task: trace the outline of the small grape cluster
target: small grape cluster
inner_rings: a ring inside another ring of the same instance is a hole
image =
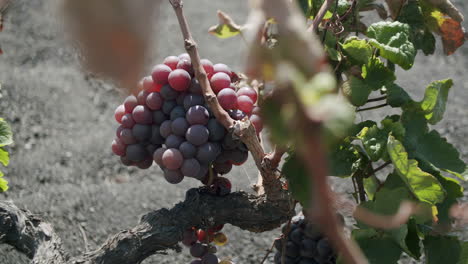
[[[293,218],[288,232],[287,224],[283,228],[283,236],[287,236],[285,240],[282,237],[275,240],[274,245],[277,250],[274,259],[275,264],[282,264],[281,260],[283,253],[283,243],[286,243],[284,248],[285,264],[335,264],[337,256],[330,244],[328,239],[313,225],[307,222],[302,215]]]
[[[224,225],[220,225],[215,227],[207,229],[207,230],[192,228],[184,232],[183,237],[182,243],[189,248],[190,253],[192,257],[197,258],[190,263],[193,264],[211,264],[228,263],[232,263],[225,260],[220,262],[218,258],[215,254],[217,251],[216,244],[218,246],[222,246],[226,244],[228,240],[224,233],[220,232]],[[216,245],[212,245],[213,242]]]
[[[174,184],[181,182],[184,177],[191,177],[206,182],[210,172],[216,174],[226,174],[231,171],[233,165],[242,165],[248,158],[248,149],[242,142],[229,133],[216,119],[204,99],[201,87],[194,77],[194,72],[189,55],[185,53],[178,56],[170,56],[165,59],[163,64],[159,64],[153,67],[151,75],[143,78],[138,87],[139,91],[138,96],[130,95],[124,100],[123,104],[118,106],[115,112],[115,118],[120,125],[117,130],[117,135],[112,144],[112,151],[120,157],[123,164],[129,166],[136,166],[142,169],[147,169],[153,164],[153,160],[159,165],[164,172],[164,176],[167,181]],[[262,129],[262,123],[259,114],[259,108],[255,106],[258,94],[255,90],[247,86],[236,88],[239,84],[237,75],[224,64],[212,64],[208,59],[202,59],[201,63],[206,72],[213,90],[217,96],[219,103],[235,121],[248,117],[253,124],[258,134]]]

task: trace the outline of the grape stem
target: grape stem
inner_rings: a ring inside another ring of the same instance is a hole
[[[322,21],[326,13],[331,6],[334,0],[326,0],[322,5],[319,10],[316,16],[313,21],[312,25],[306,30],[309,32],[316,32],[318,28],[318,26]]]
[[[264,150],[260,144],[254,127],[248,119],[248,118],[241,121],[236,121],[232,119],[219,103],[217,98],[211,87],[206,73],[200,62],[200,56],[198,50],[197,45],[192,36],[185,16],[183,10],[183,1],[179,0],[169,0],[170,4],[172,5],[178,20],[179,24],[184,40],[184,45],[186,50],[190,57],[195,73],[195,75],[201,86],[206,103],[210,108],[218,121],[229,131],[231,131],[245,143],[253,157],[254,161],[262,176],[264,191],[268,198],[273,200],[285,198],[280,191],[282,185],[278,179],[276,169],[272,169],[264,162],[265,154]]]

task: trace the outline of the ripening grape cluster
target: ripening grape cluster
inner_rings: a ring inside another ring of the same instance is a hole
[[[116,137],[112,143],[112,151],[121,158],[122,163],[128,166],[136,166],[142,169],[147,169],[155,162],[160,166],[167,181],[174,184],[181,182],[186,177],[191,177],[205,182],[210,170],[217,175],[229,173],[233,165],[241,165],[248,159],[248,149],[240,140],[236,140],[216,119],[204,99],[201,87],[194,76],[194,72],[189,55],[185,53],[178,56],[170,56],[165,58],[164,62],[153,67],[151,75],[143,78],[139,85],[139,92],[137,96],[131,95],[124,100],[123,104],[118,106],[115,112],[115,118],[120,125],[117,130]],[[259,134],[262,129],[262,124],[259,114],[259,109],[256,105],[257,99],[257,91],[247,86],[236,88],[237,75],[225,64],[212,64],[208,59],[202,59],[201,63],[206,72],[213,90],[217,96],[219,103],[229,114],[233,119],[238,120],[248,117]]]
[[[189,247],[189,251],[192,257],[197,258],[189,264],[209,264],[232,263],[226,260],[220,261],[216,255],[217,249],[215,245],[220,246],[225,245],[228,241],[226,236],[224,233],[220,232],[224,225],[220,225],[215,227],[207,229],[207,230],[192,228],[184,232],[182,242],[185,246]],[[216,245],[211,244],[213,243]]]
[[[290,227],[289,232],[285,240],[281,238],[276,239],[274,244],[277,251],[274,258],[275,264],[282,264],[281,260],[284,240],[286,242],[285,249],[285,264],[335,264],[337,256],[330,244],[329,240],[323,236],[316,227],[306,221],[303,216],[297,216],[293,218]],[[287,231],[287,224],[283,228],[283,236]]]

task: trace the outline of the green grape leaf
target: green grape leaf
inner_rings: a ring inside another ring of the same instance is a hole
[[[386,148],[388,136],[391,132],[396,138],[400,140],[404,138],[405,131],[403,125],[399,122],[395,122],[390,118],[385,118],[382,122],[382,129],[375,125],[371,127],[366,127],[361,130],[357,137],[362,141],[364,148],[373,162],[377,161],[380,159],[388,160]]]
[[[395,264],[400,258],[402,251],[392,238],[386,235],[382,235],[373,229],[356,229],[352,231],[352,236],[361,248],[368,259],[370,264]]]
[[[368,177],[363,179],[364,189],[366,193],[366,194],[370,200],[373,200],[377,191],[379,187],[379,182],[375,175],[372,175]]]
[[[281,170],[284,175],[287,179],[288,183],[288,190],[290,190],[293,197],[301,203],[304,207],[308,207],[309,199],[311,190],[309,188],[310,185],[309,182],[311,179],[308,175],[304,163],[295,154],[291,154],[286,160]]]
[[[349,100],[354,106],[360,106],[364,105],[367,101],[369,96],[372,91],[372,87],[368,85],[365,81],[358,78],[354,76],[351,76],[349,80],[344,83],[343,82],[342,90],[343,92]]]
[[[421,255],[420,238],[418,234],[419,233],[417,224],[415,220],[414,219],[410,219],[407,224],[407,227],[408,231],[405,239],[405,243],[407,247],[407,251],[405,251],[407,254],[411,256],[417,260],[419,259]]]
[[[425,113],[426,118],[430,124],[435,124],[440,121],[443,117],[445,110],[449,89],[452,87],[453,83],[451,79],[447,79],[445,80],[435,81],[430,84],[426,89],[424,99],[420,102],[421,108]]]
[[[280,106],[273,98],[269,98],[263,101],[261,111],[262,115],[262,119],[266,126],[268,126],[269,130],[271,134],[271,139],[277,144],[282,146],[286,146],[289,142],[290,136],[289,131],[286,120],[283,117],[285,112],[292,112],[287,109]]]
[[[359,154],[355,149],[353,145],[348,141],[338,145],[329,151],[329,161],[330,175],[341,177],[351,176],[353,163],[354,163],[360,158]]]
[[[8,166],[9,162],[9,155],[7,151],[2,148],[0,148],[0,164],[1,162],[4,166]]]
[[[467,180],[462,175],[466,170],[466,164],[460,159],[460,155],[456,148],[452,145],[436,131],[432,129],[432,131],[420,137],[419,138],[416,149],[414,155],[419,159],[425,160],[435,166],[448,172],[453,174],[458,177],[462,180]]]
[[[13,142],[13,140],[11,128],[7,122],[2,118],[0,118],[0,147],[1,147],[12,144]]]
[[[435,37],[426,26],[424,16],[421,8],[417,0],[409,0],[401,9],[398,16],[397,21],[408,24],[410,27],[410,39],[414,46],[418,50],[422,50],[425,55],[429,55],[434,53],[435,49]]]
[[[342,49],[344,53],[351,62],[353,64],[358,65],[367,64],[373,53],[373,49],[371,45],[367,41],[353,36],[345,40],[342,45]]]
[[[409,25],[398,22],[378,22],[373,24],[368,28],[367,35],[370,38],[369,43],[380,50],[380,55],[406,70],[410,69],[413,65],[416,54],[416,51],[413,44],[409,40]]]
[[[442,202],[445,197],[445,192],[436,178],[432,175],[421,170],[418,166],[418,162],[412,159],[408,159],[408,155],[402,143],[397,140],[391,134],[388,139],[387,146],[388,153],[397,172],[402,179],[415,196],[421,201],[426,202],[432,205]]]
[[[371,58],[367,64],[363,65],[362,70],[362,75],[366,83],[374,90],[378,90],[383,86],[396,80],[395,74],[391,70],[386,67],[382,61],[378,58]]]
[[[308,17],[310,16],[310,12],[312,7],[312,0],[297,0],[298,6],[299,6],[301,10],[304,15],[304,16]]]
[[[402,114],[401,121],[405,129],[405,137],[403,141],[405,147],[411,158],[413,158],[415,152],[418,146],[419,138],[425,134],[429,131],[426,118],[425,119],[424,114],[416,110],[416,111],[411,108],[405,109]]]
[[[453,236],[427,236],[423,241],[427,260],[427,264],[453,263],[454,264],[464,264],[468,263],[468,242],[464,242],[460,241],[457,237]]]
[[[7,191],[9,187],[8,186],[8,181],[3,178],[4,174],[0,171],[0,192],[5,192]]]
[[[412,101],[411,97],[408,94],[404,89],[396,84],[392,83],[393,84],[388,84],[386,85],[387,93],[387,102],[390,106],[395,107],[401,107],[406,105]]]

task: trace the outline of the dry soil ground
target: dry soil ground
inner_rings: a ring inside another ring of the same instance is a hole
[[[5,22],[5,30],[0,35],[0,43],[5,53],[0,58],[0,79],[2,86],[0,104],[0,115],[11,122],[14,133],[15,144],[10,148],[12,160],[6,172],[11,188],[7,193],[0,195],[0,199],[10,199],[20,206],[41,215],[53,224],[65,243],[65,247],[73,254],[84,252],[84,243],[78,225],[86,229],[91,249],[100,244],[111,234],[136,224],[140,216],[150,210],[171,206],[182,200],[187,189],[196,186],[197,182],[189,180],[174,186],[167,183],[161,176],[160,170],[155,168],[145,171],[123,167],[110,152],[110,144],[116,127],[113,115],[114,108],[122,99],[111,84],[92,78],[83,71],[79,63],[77,53],[64,39],[61,22],[56,15],[51,1],[39,0],[17,0],[11,8]],[[425,87],[430,81],[453,77],[455,86],[451,91],[445,121],[436,127],[459,148],[463,159],[468,161],[468,112],[467,108],[468,92],[468,47],[461,48],[457,54],[449,57],[442,56],[439,45],[437,55],[429,57],[418,56],[415,67],[410,72],[398,71],[400,84],[410,89],[412,95],[421,99]],[[249,10],[245,1],[186,0],[186,12],[200,46],[201,54],[215,62],[225,62],[237,70],[242,70],[242,52],[245,46],[239,39],[219,40],[207,34],[206,29],[217,22],[215,13],[218,8],[230,13],[237,21],[244,21]],[[219,256],[231,256],[238,263],[259,263],[277,232],[267,232],[263,234],[253,234],[228,226],[225,230],[231,242],[220,250]],[[160,62],[165,56],[184,52],[176,19],[170,7],[164,2],[157,25],[156,44],[148,61]],[[230,176],[236,189],[247,189],[257,176],[254,167],[250,164],[234,170]],[[0,264],[14,264],[29,263],[26,258],[7,246],[0,246]],[[188,263],[190,259],[187,252],[175,255],[171,252],[167,255],[157,255],[148,259],[143,263]],[[467,14],[468,3],[456,0],[463,13]],[[344,190],[344,184],[338,184],[337,189]]]

